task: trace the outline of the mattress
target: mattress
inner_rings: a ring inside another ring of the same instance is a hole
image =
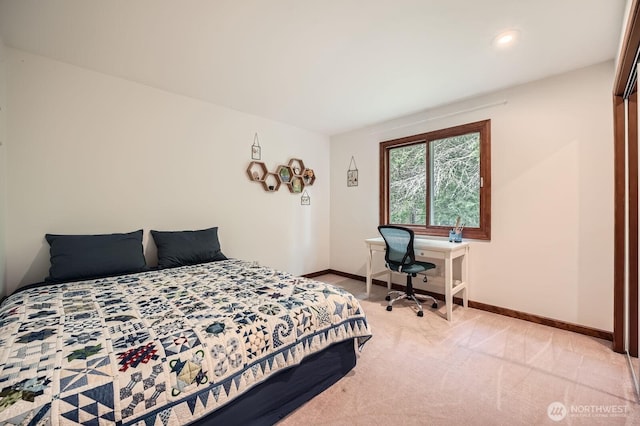
[[[0,424],[111,424],[180,425],[216,417],[216,410],[226,410],[243,395],[292,369],[328,349],[353,340],[360,349],[372,334],[358,299],[341,288],[235,259],[100,279],[36,287],[23,290],[7,298],[0,307]]]

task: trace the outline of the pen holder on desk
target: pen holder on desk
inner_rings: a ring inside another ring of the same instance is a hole
[[[462,242],[462,232],[455,232],[454,230],[450,230],[452,231],[449,231],[449,242],[453,242],[460,243]]]

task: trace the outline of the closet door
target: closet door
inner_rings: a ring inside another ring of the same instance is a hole
[[[629,167],[629,192],[628,196],[629,204],[629,275],[626,299],[626,305],[628,337],[627,353],[633,373],[633,378],[638,396],[640,396],[640,361],[638,357],[638,343],[640,339],[639,317],[638,308],[640,303],[639,284],[639,275],[640,253],[639,247],[640,235],[639,220],[640,200],[638,193],[638,183],[640,179],[640,153],[638,148],[640,134],[638,130],[640,120],[638,104],[638,94],[637,90],[638,72],[640,68],[640,63],[634,68],[635,76],[635,88],[628,98],[628,118],[627,127]]]
[[[628,268],[627,291],[625,296],[627,341],[626,349],[628,354],[637,360],[638,354],[638,311],[639,251],[639,208],[638,185],[639,178],[638,127],[639,118],[638,111],[637,75],[638,67],[634,67],[635,77],[632,91],[628,94],[627,101],[627,180],[627,195],[628,245],[627,250]]]
[[[639,249],[640,231],[638,214],[639,208],[638,183],[640,179],[638,146],[639,140],[638,124],[640,120],[638,108],[638,78],[640,51],[640,0],[631,0],[629,13],[617,66],[613,90],[614,144],[614,241],[613,313],[613,351],[627,354],[633,374],[636,390],[640,396],[640,364],[638,360],[638,343],[640,339],[638,323],[638,307],[640,303],[638,290],[640,255]]]
[[[614,142],[614,264],[613,290],[614,294],[613,351],[627,353],[635,358],[638,354],[638,270],[639,258],[638,243],[640,230],[638,224],[638,182],[639,178],[638,163],[638,114],[637,83],[640,46],[640,0],[631,0],[614,81],[613,94]]]

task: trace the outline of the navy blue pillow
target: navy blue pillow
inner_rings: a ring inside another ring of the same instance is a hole
[[[192,231],[160,231],[150,230],[158,250],[158,265],[159,269],[223,260],[227,259],[222,252],[218,238],[218,228],[214,227],[208,229]]]
[[[139,230],[131,233],[123,233],[96,235],[66,235],[46,234],[45,238],[50,246],[50,264],[49,277],[45,281],[55,283],[73,281],[139,272],[146,269],[146,262],[144,257],[142,241],[143,231]]]

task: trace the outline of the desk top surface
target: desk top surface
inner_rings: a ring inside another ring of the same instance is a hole
[[[464,241],[460,243],[456,243],[445,240],[440,240],[425,238],[414,238],[414,249],[420,249],[440,251],[452,251],[469,246],[469,243]],[[370,246],[372,245],[381,246],[385,245],[383,237],[377,237],[373,238],[365,239],[365,243]]]

